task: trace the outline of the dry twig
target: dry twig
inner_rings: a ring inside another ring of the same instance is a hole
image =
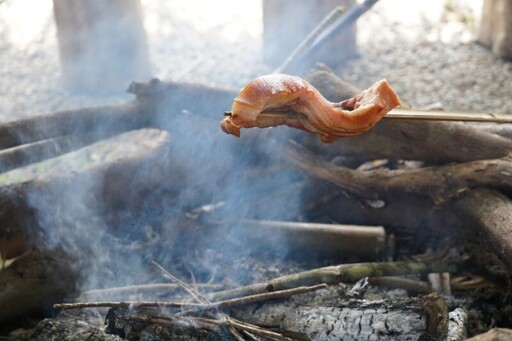
[[[128,286],[116,287],[101,289],[95,289],[86,291],[81,294],[81,297],[110,295],[134,292],[145,291],[168,291],[182,288],[178,284],[174,283],[152,283],[150,284],[132,285]],[[217,284],[212,284],[201,283],[195,284],[198,288],[207,289],[219,289],[223,287],[223,285]]]
[[[171,308],[190,309],[186,312],[193,312],[217,309],[225,308],[274,299],[283,298],[327,288],[327,284],[319,284],[307,287],[304,286],[291,289],[263,293],[215,302],[208,301],[204,304],[198,303],[183,302],[135,301],[121,301],[85,302],[71,303],[55,304],[54,308],[62,310],[102,307],[115,307],[119,308],[136,307],[164,307]]]

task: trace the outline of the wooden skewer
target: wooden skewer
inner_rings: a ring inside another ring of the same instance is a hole
[[[444,121],[454,121],[477,122],[509,123],[512,123],[512,115],[504,115],[492,113],[477,112],[473,113],[463,112],[433,111],[427,111],[403,109],[394,109],[383,118],[388,119],[406,119],[421,120]]]
[[[475,112],[460,112],[438,111],[428,111],[405,109],[398,108],[400,109],[394,109],[384,116],[385,119],[401,119],[418,120],[441,121],[477,122],[502,123],[512,123],[512,115],[505,115],[493,113]],[[270,112],[263,112],[258,115],[260,119],[278,117],[298,118],[301,114],[290,111],[274,111]],[[224,116],[230,116],[231,112],[229,111],[224,112]]]

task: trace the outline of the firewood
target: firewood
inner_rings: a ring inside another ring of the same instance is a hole
[[[105,317],[96,311],[89,311],[85,313],[61,313],[57,318],[41,320],[28,339],[37,341],[56,340],[67,340],[86,341],[90,340],[101,341],[109,341],[134,340],[144,338],[151,340],[167,340],[175,338],[182,340],[199,340],[204,339],[220,341],[233,340],[223,327],[199,323],[194,318],[183,317],[170,328],[159,322],[156,318],[147,316],[143,312],[131,313],[126,310],[107,315],[107,329],[104,325]],[[115,335],[124,332],[123,337]]]
[[[94,132],[98,128],[98,124],[101,124],[101,130],[105,132],[111,130],[130,130],[147,126],[152,117],[147,107],[137,102],[133,102],[121,105],[109,105],[77,109],[68,110],[25,118],[0,125],[0,149],[5,149],[18,146],[24,144],[31,143],[66,135]]]
[[[453,231],[459,231],[466,223],[475,228],[470,231],[478,231],[491,245],[483,248],[493,250],[512,272],[512,238],[508,238],[512,233],[510,227],[512,220],[512,202],[509,198],[494,191],[482,189],[484,187],[510,189],[512,184],[512,164],[509,157],[498,160],[485,160],[435,167],[430,167],[408,170],[389,170],[383,169],[364,171],[359,171],[333,165],[321,160],[307,151],[293,147],[288,150],[287,155],[294,164],[314,176],[338,185],[361,200],[381,200],[384,206],[403,194],[415,195],[419,197],[430,197],[432,203],[426,207],[433,208],[435,203],[440,204],[461,196],[450,205],[444,205],[443,209],[431,210],[429,215],[438,215],[437,221],[443,221],[442,215],[457,217],[458,219],[445,219],[443,226],[451,226]],[[463,234],[467,236],[470,232],[466,229]]]
[[[161,127],[172,131],[172,116],[183,109],[201,116],[213,118],[212,113],[218,112],[220,122],[222,112],[231,107],[231,102],[236,96],[236,91],[199,85],[179,83],[164,83],[156,80],[146,83],[133,83],[128,91],[136,95],[136,100],[127,104],[95,107],[63,111],[29,118],[0,125],[0,148],[3,149],[65,135],[91,132],[101,121],[102,131],[137,129],[143,127]],[[512,149],[512,141],[473,126],[451,122],[435,122],[411,120],[387,120],[380,123],[369,132],[363,135],[346,139],[327,146],[306,134],[300,135],[314,151],[328,155],[364,155],[368,157],[419,160],[434,163],[443,163],[457,161],[467,161],[505,157]],[[319,89],[329,100],[338,101],[353,96],[358,90],[335,76],[332,72],[324,67],[313,69],[305,78]],[[218,123],[212,123],[209,129],[218,129]]]
[[[71,193],[63,194],[65,188],[72,189],[74,185],[86,179],[97,179],[97,186],[90,189],[90,195],[96,198],[107,208],[117,209],[136,204],[135,198],[144,191],[162,185],[163,179],[172,176],[165,160],[161,157],[170,136],[165,132],[153,129],[146,129],[123,134],[112,138],[106,142],[101,142],[55,159],[47,161],[46,166],[36,164],[34,167],[46,169],[36,173],[30,168],[3,174],[0,184],[0,202],[1,206],[0,217],[5,227],[0,230],[0,245],[7,245],[7,251],[3,253],[6,258],[11,258],[23,252],[41,240],[43,231],[37,220],[37,211],[29,199],[37,195],[43,195],[47,204],[54,201],[54,205],[58,205],[59,201],[66,200]],[[98,150],[108,150],[111,157],[105,160],[91,160],[90,155]],[[145,163],[151,164],[151,173],[146,168]],[[144,176],[137,177],[136,174],[145,172]]]
[[[6,172],[18,168],[49,159],[57,156],[80,148],[103,139],[109,138],[118,133],[116,130],[110,131],[68,135],[56,137],[36,142],[25,144],[4,150],[0,150],[0,173]]]
[[[269,328],[277,328],[287,335],[295,339],[308,340],[325,340],[368,339],[377,338],[381,340],[407,340],[430,336],[434,339],[442,339],[448,330],[448,313],[445,301],[438,296],[428,296],[424,299],[398,298],[394,300],[375,300],[353,299],[347,298],[334,287],[318,293],[314,298],[309,295],[298,296],[287,301],[278,303],[270,302],[261,306],[252,305],[233,309],[231,315],[238,319]],[[310,303],[311,298],[315,300],[315,304]]]
[[[137,96],[136,100],[121,105],[107,105],[67,110],[39,115],[5,123],[0,125],[0,150],[62,136],[69,136],[79,134],[94,134],[126,131],[145,127],[166,126],[165,122],[172,122],[173,116],[185,109],[200,114],[205,117],[209,114],[224,111],[236,95],[236,91],[183,83],[164,83],[157,80],[153,80],[147,83],[132,83],[127,91]],[[163,115],[159,121],[157,115]],[[202,101],[193,100],[200,97]]]
[[[297,167],[318,178],[329,181],[360,197],[370,199],[382,199],[389,195],[406,193],[429,196],[436,200],[444,200],[469,188],[482,187],[500,188],[505,190],[512,188],[512,161],[510,157],[494,160],[482,160],[435,167],[427,167],[414,169],[398,170],[381,169],[361,171],[351,169],[347,167],[336,166],[325,161],[298,145],[291,145],[286,151],[287,158]]]
[[[434,295],[423,298],[365,299],[356,299],[345,295],[345,286],[332,286],[313,293],[305,293],[285,300],[267,301],[227,309],[227,320],[215,320],[209,317],[199,317],[175,315],[164,309],[152,309],[136,307],[110,309],[107,314],[107,332],[133,339],[140,338],[141,332],[145,335],[157,335],[171,338],[178,332],[184,340],[197,334],[216,339],[222,329],[211,329],[212,326],[235,326],[272,339],[324,340],[367,337],[373,334],[381,339],[388,340],[417,339],[421,336],[441,339],[451,328],[446,303],[441,297]],[[61,321],[71,322],[81,315],[76,312],[62,314],[54,320],[54,325],[60,326],[57,331],[62,329]],[[233,339],[224,328],[222,339]],[[49,322],[44,321],[36,329],[37,334],[41,333],[41,327]],[[92,328],[97,318],[90,322],[82,318],[83,324],[90,323]],[[45,335],[51,335],[47,329]]]
[[[426,282],[418,280],[409,279],[405,278],[388,276],[384,276],[380,277],[373,277],[368,279],[368,282],[372,285],[391,288],[395,288],[403,289],[407,291],[412,294],[428,294],[433,292],[433,288]]]

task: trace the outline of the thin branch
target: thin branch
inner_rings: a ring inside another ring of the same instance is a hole
[[[87,302],[69,303],[55,304],[54,308],[62,310],[66,310],[87,308],[108,307],[125,308],[132,307],[161,307],[172,308],[191,309],[186,312],[193,312],[225,308],[258,302],[268,300],[288,297],[325,288],[327,287],[326,283],[313,286],[296,288],[247,296],[221,301],[203,304],[184,302],[176,302],[140,301],[123,301],[117,302],[113,301],[95,302]]]
[[[250,324],[234,319],[229,320],[231,321],[222,321],[204,318],[193,318],[196,320],[205,324],[224,325],[232,326],[251,333],[268,338],[274,340],[292,340],[289,338],[285,337],[281,334],[274,332],[268,330],[255,325]]]
[[[154,283],[150,284],[132,285],[128,286],[116,287],[101,289],[95,289],[83,292],[81,296],[109,295],[129,292],[146,291],[162,291],[171,290],[182,289],[182,287],[175,283]],[[207,289],[219,289],[225,286],[224,285],[218,284],[212,284],[201,283],[195,284],[198,288]]]
[[[204,304],[209,304],[211,303],[206,297],[201,294],[194,288],[178,278],[170,273],[166,270],[160,265],[154,261],[152,263],[163,273],[165,277],[174,281],[181,287],[185,290],[197,301]]]
[[[322,283],[317,285],[311,286],[303,286],[295,288],[263,293],[245,296],[221,301],[215,302],[205,305],[200,306],[196,305],[183,313],[188,313],[206,310],[215,309],[219,309],[254,303],[264,301],[288,297],[327,288],[327,284]]]
[[[90,302],[68,303],[54,304],[54,309],[64,310],[68,310],[88,308],[98,308],[102,307],[113,308],[125,308],[136,307],[140,308],[145,307],[155,307],[176,308],[180,308],[184,306],[201,306],[201,304],[190,303],[184,302],[167,302],[145,301],[102,301],[100,302]]]

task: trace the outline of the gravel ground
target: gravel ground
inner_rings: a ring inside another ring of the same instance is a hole
[[[475,26],[478,21],[478,11],[481,1],[444,1],[414,2],[419,8],[413,7],[410,1],[396,0],[391,2],[381,1],[358,22],[358,44],[360,58],[349,61],[347,65],[335,69],[342,77],[360,87],[365,87],[379,78],[386,78],[395,88],[403,100],[418,108],[440,102],[445,109],[471,111],[490,111],[511,114],[512,64],[495,58],[485,49],[474,43]],[[154,76],[164,80],[186,81],[228,87],[239,87],[259,75],[271,72],[272,68],[261,61],[262,46],[261,1],[242,2],[226,0],[160,1],[142,0]],[[0,6],[0,123],[21,117],[70,108],[97,104],[125,102],[132,97],[122,92],[103,96],[71,93],[62,86],[51,0],[40,0],[36,6],[32,0],[4,0]]]

